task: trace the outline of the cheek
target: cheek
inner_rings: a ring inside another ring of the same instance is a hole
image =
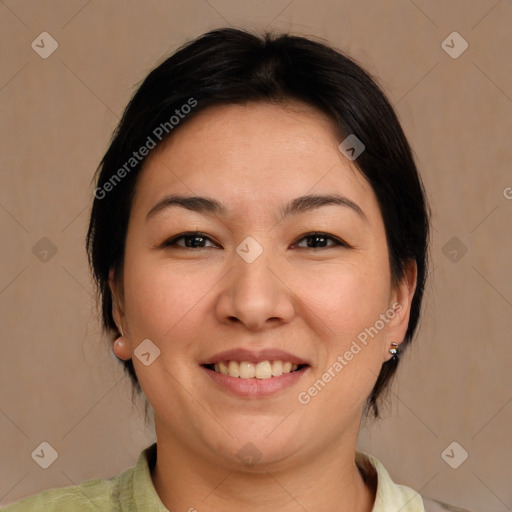
[[[322,322],[331,329],[331,334],[335,333],[338,341],[343,342],[354,337],[367,327],[374,324],[382,313],[387,309],[390,290],[390,277],[386,266],[380,261],[368,261],[360,261],[356,264],[345,263],[328,268],[324,267],[312,272],[306,273],[301,281],[295,281],[300,297]]]
[[[320,414],[326,408],[339,411],[336,415],[350,414],[359,408],[371,391],[381,368],[382,362],[383,341],[386,334],[386,328],[375,330],[375,325],[388,308],[390,288],[390,278],[387,262],[381,258],[362,258],[353,263],[347,262],[330,269],[324,268],[322,272],[309,273],[300,286],[302,295],[308,307],[314,314],[310,325],[319,337],[317,344],[319,359],[317,368],[303,388],[305,398],[314,402],[313,408]],[[328,384],[320,383],[325,378]]]
[[[185,382],[195,364],[188,360],[198,338],[198,331],[204,320],[204,312],[201,308],[204,303],[206,291],[212,288],[216,281],[197,266],[193,268],[172,264],[168,261],[157,261],[146,254],[134,253],[125,259],[124,285],[125,295],[125,311],[130,333],[130,341],[133,351],[142,340],[149,339],[160,349],[159,357],[150,366],[144,366],[133,356],[136,373],[144,392],[155,409],[161,411],[171,407],[183,408],[187,406],[188,395],[180,393],[181,388],[172,377],[176,378],[179,382]]]
[[[132,329],[138,331],[144,336],[152,335],[156,338],[160,338],[173,329],[177,322],[185,317],[199,300],[203,289],[197,286],[197,281],[192,279],[185,273],[165,264],[152,262],[141,257],[134,266],[127,262],[125,277],[125,288],[126,314]]]

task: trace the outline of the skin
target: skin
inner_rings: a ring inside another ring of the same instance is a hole
[[[362,409],[383,363],[390,358],[390,343],[404,340],[416,279],[416,265],[411,263],[400,286],[392,286],[384,226],[374,191],[357,169],[337,148],[341,140],[329,119],[307,105],[292,103],[278,106],[264,103],[212,107],[184,123],[165,144],[152,151],[138,179],[129,222],[122,275],[109,281],[115,300],[114,317],[124,337],[113,347],[117,356],[127,360],[143,339],[149,339],[162,351],[149,367],[132,357],[143,390],[155,412],[158,459],[152,477],[157,493],[168,510],[231,511],[371,511],[375,497],[371,485],[365,484],[354,462]],[[198,364],[219,351],[241,347],[255,349],[270,347],[286,350],[308,361],[311,366],[298,383],[268,398],[242,398],[218,389]],[[398,301],[402,307],[376,336],[305,406],[296,399],[299,392],[306,391],[348,349],[359,333],[371,326]],[[146,215],[159,200],[171,193],[212,197],[227,207],[226,215],[208,215],[177,207],[166,208],[146,222]],[[279,208],[292,199],[307,194],[335,194],[349,198],[363,210],[366,220],[350,208],[332,204],[280,219]],[[263,247],[263,253],[249,265],[234,250],[249,235]],[[186,248],[184,238],[165,248],[165,241],[186,231],[200,231],[210,237],[195,244],[200,248]],[[249,441],[262,453],[259,462],[250,466],[243,464],[236,454]],[[314,230],[345,240],[346,245],[303,237]],[[307,246],[308,240],[318,245],[314,249]]]

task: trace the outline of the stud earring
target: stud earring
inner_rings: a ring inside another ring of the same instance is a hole
[[[388,351],[393,355],[392,360],[396,362],[399,358],[399,355],[401,351],[397,343],[393,342],[392,341],[390,350]]]
[[[117,338],[114,342],[114,345],[112,349],[113,354],[119,359],[121,360],[125,360],[123,358],[119,357],[116,353],[114,349],[114,347],[117,347],[118,351],[121,350],[121,351],[124,349],[125,345],[125,339],[124,341],[123,336],[121,333],[121,336]]]

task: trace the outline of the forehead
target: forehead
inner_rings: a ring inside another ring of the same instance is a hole
[[[234,208],[240,213],[258,212],[262,214],[269,209],[269,203],[274,202],[281,204],[294,197],[315,193],[342,193],[354,201],[365,204],[367,209],[374,210],[377,206],[372,189],[357,167],[338,150],[342,138],[331,120],[324,114],[306,104],[291,102],[284,105],[261,103],[216,106],[206,109],[187,121],[149,155],[138,178],[133,208],[148,208],[168,192],[212,196]]]

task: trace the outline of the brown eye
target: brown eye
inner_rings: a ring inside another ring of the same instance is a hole
[[[179,235],[168,240],[164,242],[163,247],[171,247],[173,246],[187,248],[206,248],[209,246],[203,245],[212,239],[200,232],[193,232]],[[177,243],[183,240],[185,243]]]
[[[322,248],[326,248],[340,246],[349,247],[346,243],[334,236],[324,233],[309,233],[301,238],[300,241],[307,240],[306,246],[301,246],[297,243],[297,247],[304,248],[311,248],[315,249]],[[328,241],[335,242],[332,244],[327,245]]]

